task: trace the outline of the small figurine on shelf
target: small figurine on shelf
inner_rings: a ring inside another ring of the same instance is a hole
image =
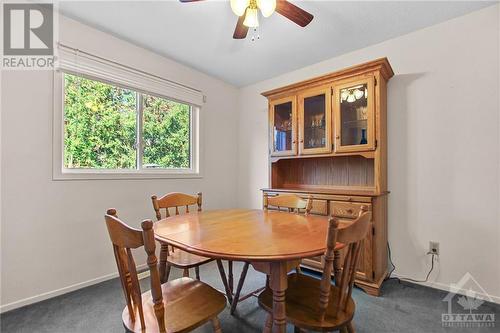
[[[311,148],[315,147],[315,141],[312,137],[309,141],[309,147]]]
[[[361,137],[360,144],[367,144],[366,131],[367,130],[363,128],[362,130],[361,128]]]

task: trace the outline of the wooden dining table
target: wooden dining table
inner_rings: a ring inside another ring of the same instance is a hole
[[[285,295],[287,287],[287,274],[299,264],[300,259],[324,254],[326,247],[326,237],[328,225],[327,217],[311,215],[306,216],[287,212],[275,211],[235,209],[196,212],[170,217],[155,223],[154,232],[157,240],[191,253],[216,259],[250,262],[254,269],[269,275],[269,286],[273,292],[273,332],[286,332]]]

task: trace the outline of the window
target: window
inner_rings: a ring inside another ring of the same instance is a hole
[[[156,176],[172,174],[198,174],[196,150],[196,107],[189,104],[172,100],[158,95],[124,87],[99,80],[68,73],[60,73],[62,84],[62,174],[131,174]]]

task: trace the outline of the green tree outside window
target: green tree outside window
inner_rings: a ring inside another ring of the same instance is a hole
[[[64,167],[71,169],[137,169],[137,109],[142,110],[143,120],[142,142],[143,146],[143,166],[147,168],[190,168],[190,123],[191,107],[188,105],[153,96],[142,94],[143,105],[138,108],[140,94],[132,90],[118,87],[105,83],[65,73],[64,78],[65,93],[64,98]]]

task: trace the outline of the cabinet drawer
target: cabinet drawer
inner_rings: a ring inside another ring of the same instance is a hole
[[[342,202],[338,201],[332,201],[330,204],[331,215],[343,218],[356,219],[358,216],[362,206],[367,206],[368,210],[371,211],[371,204],[363,203]]]
[[[312,204],[311,214],[322,215],[328,215],[328,208],[327,201],[325,200],[314,200],[313,199]]]
[[[322,256],[319,256],[317,257],[302,259],[301,264],[307,268],[311,269],[316,270],[322,271],[324,267],[322,259]]]

